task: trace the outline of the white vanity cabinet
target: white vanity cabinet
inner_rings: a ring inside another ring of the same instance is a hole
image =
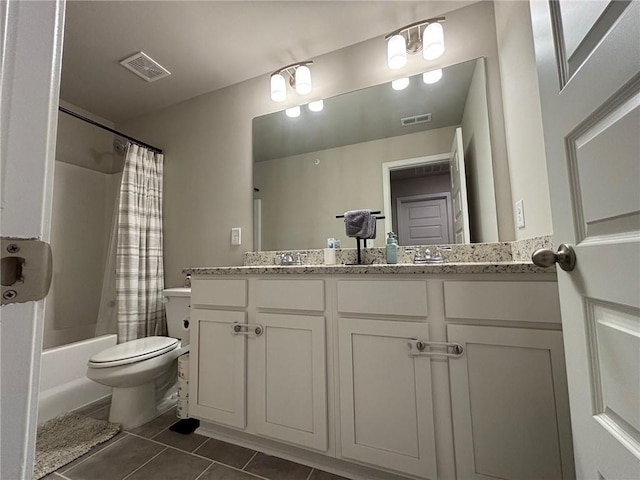
[[[575,478],[574,472],[565,367],[557,288],[555,282],[445,282],[444,291],[448,341],[463,344],[464,356],[449,361],[450,382],[457,476],[461,479],[542,479],[555,480]]]
[[[411,338],[428,338],[428,329],[426,323],[339,318],[339,363],[341,453],[343,457],[414,475],[421,478],[437,479],[436,468],[431,371],[430,358],[409,357],[407,344]]]
[[[245,391],[246,387],[246,355],[247,341],[244,336],[234,334],[233,328],[236,323],[246,324],[246,313],[238,311],[209,310],[192,308],[191,313],[191,369],[196,378],[189,383],[189,415],[204,418],[225,425],[243,429],[246,425]]]
[[[189,414],[196,417],[208,419],[227,426],[242,428],[246,427],[246,351],[247,345],[246,336],[236,334],[234,330],[235,324],[247,324],[248,280],[206,279],[208,280],[193,282],[191,302],[191,368],[195,379],[189,383]]]
[[[431,368],[430,357],[409,357],[409,339],[429,339],[428,311],[425,280],[338,280],[336,284],[338,324],[339,403],[341,446],[341,457],[429,479],[437,479]]]
[[[264,332],[250,339],[250,404],[253,409],[252,422],[256,432],[265,436],[321,451],[326,451],[328,446],[326,333],[324,280],[299,280],[257,279],[255,283],[255,322]]]
[[[195,381],[190,382],[190,415],[226,426],[324,452],[328,444],[325,294],[323,280],[293,281],[284,280],[194,279],[192,286],[192,332],[191,356]]]
[[[211,423],[201,430],[241,444],[337,472],[344,476],[356,478],[432,480],[441,479],[572,479],[574,474],[557,285],[553,274],[344,275],[336,274],[243,274],[227,278],[215,275],[195,275],[192,282],[192,375],[189,415]],[[461,344],[462,355],[447,356],[444,344]],[[411,349],[413,339],[428,345],[424,350]]]

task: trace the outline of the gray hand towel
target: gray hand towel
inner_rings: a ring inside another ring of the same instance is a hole
[[[371,214],[371,210],[367,209],[363,209],[361,210],[356,210],[345,212],[344,216],[345,218],[345,232],[348,237],[356,237],[366,239],[375,238],[376,230],[376,217]]]

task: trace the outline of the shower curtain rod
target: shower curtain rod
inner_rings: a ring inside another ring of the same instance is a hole
[[[136,139],[123,133],[111,128],[101,124],[91,119],[74,112],[64,107],[59,106],[59,111],[67,114],[86,122],[103,129],[115,134],[119,136],[127,139],[139,145],[147,148],[157,153],[161,154],[164,152],[158,148]]]

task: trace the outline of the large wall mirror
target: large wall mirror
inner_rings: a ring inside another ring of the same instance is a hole
[[[312,111],[303,104],[299,117],[291,118],[283,111],[255,118],[253,124],[254,186],[254,244],[256,250],[278,250],[324,248],[328,237],[340,239],[343,247],[355,247],[355,240],[345,237],[343,221],[335,217],[349,210],[365,208],[381,211],[386,219],[378,221],[378,234],[373,246],[384,245],[384,231],[393,230],[399,234],[400,244],[413,245],[498,241],[497,219],[490,140],[484,59],[480,58],[443,68],[441,78],[434,83],[425,83],[422,74],[410,77],[406,89],[396,90],[387,83],[325,99],[321,111]]]

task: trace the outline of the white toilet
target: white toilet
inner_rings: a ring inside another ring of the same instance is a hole
[[[189,334],[188,330],[190,295],[190,288],[173,288],[164,290],[168,333],[168,337],[155,336],[129,341],[106,349],[92,356],[87,364],[87,377],[96,382],[113,388],[109,419],[112,423],[120,423],[124,429],[134,428],[151,420],[175,404],[177,397],[177,357],[189,351]]]

